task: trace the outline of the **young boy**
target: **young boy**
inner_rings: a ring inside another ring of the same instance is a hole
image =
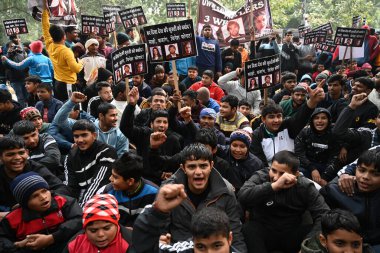
[[[338,181],[338,177],[321,189],[321,193],[325,198],[331,208],[341,208],[352,212],[358,219],[363,230],[363,241],[373,246],[376,251],[380,248],[380,218],[378,214],[380,207],[380,153],[375,149],[364,152],[360,157],[359,157],[355,171],[354,185],[354,192],[352,196],[349,196],[345,193],[341,191]]]
[[[81,229],[81,221],[82,211],[75,199],[65,196],[52,193],[47,182],[35,172],[28,172],[18,176],[11,182],[11,189],[14,196],[20,206],[12,211],[1,221],[0,234],[0,252],[33,252],[37,251],[46,253],[61,252],[71,237]]]
[[[112,174],[110,178],[111,183],[99,190],[99,192],[112,194],[116,198],[121,208],[119,209],[120,215],[120,224],[124,226],[132,227],[134,222],[139,214],[146,205],[153,203],[154,200],[158,191],[158,186],[142,177],[143,167],[142,158],[132,153],[126,152],[112,166]]]
[[[149,252],[149,246],[156,243],[160,237],[160,243],[159,248],[161,253],[176,252],[186,253],[215,252],[222,253],[239,252],[231,246],[233,237],[228,217],[224,211],[216,207],[205,207],[193,215],[190,227],[192,239],[191,241],[181,241],[170,245],[171,234],[160,235],[160,231],[165,230],[165,221],[171,215],[171,211],[186,200],[187,196],[183,185],[179,184],[163,185],[152,208],[146,208],[144,212],[140,214],[135,223],[133,241],[135,247],[138,252]],[[147,234],[145,231],[151,231]]]
[[[66,183],[70,188],[81,206],[85,204],[87,200],[91,198],[100,188],[108,183],[108,179],[111,175],[111,168],[112,164],[117,158],[116,150],[112,147],[104,143],[97,140],[97,134],[95,126],[93,123],[87,120],[77,120],[72,127],[72,131],[74,138],[75,145],[70,151],[64,163]]]
[[[299,252],[301,243],[307,234],[312,235],[318,231],[320,223],[320,217],[330,209],[311,181],[304,177],[299,175],[299,160],[292,152],[283,150],[274,155],[272,164],[269,170],[265,169],[255,172],[251,178],[245,183],[238,193],[238,197],[240,202],[244,208],[250,210],[250,219],[244,226],[243,231],[249,252],[269,252],[279,250],[285,253]],[[302,224],[302,217],[305,211],[309,211],[313,220],[313,225]]]
[[[50,126],[50,123],[43,122],[42,117],[39,111],[34,107],[27,107],[20,111],[20,115],[22,120],[26,120],[32,122],[35,126],[40,134],[47,133]]]
[[[241,112],[250,122],[254,117],[254,115],[252,113],[252,105],[246,100],[248,99],[243,99],[239,101],[238,106],[238,111]]]
[[[361,253],[374,253],[373,249],[368,244],[363,244],[363,240],[361,232],[360,224],[356,217],[351,213],[347,211],[339,209],[334,209],[322,216],[321,223],[322,230],[320,234],[314,237],[306,239],[301,246],[301,253],[340,253],[344,252]]]
[[[132,239],[131,231],[122,226],[120,226],[118,222],[119,220],[118,203],[114,196],[107,194],[98,194],[88,200],[83,209],[83,225],[84,233],[77,235],[72,241],[68,243],[67,248],[62,252],[67,253],[77,253],[82,252],[89,253],[112,252],[134,253],[131,243]]]
[[[37,86],[42,82],[40,78],[38,76],[32,75],[25,78],[25,87],[28,94],[27,101],[28,106],[35,106],[35,105],[39,100],[38,96],[37,95]]]
[[[36,103],[35,108],[40,112],[42,116],[43,122],[46,122],[51,123],[53,120],[55,115],[62,106],[64,104],[59,100],[57,99],[52,96],[52,89],[50,85],[45,83],[42,83],[37,86],[37,94],[40,101]]]

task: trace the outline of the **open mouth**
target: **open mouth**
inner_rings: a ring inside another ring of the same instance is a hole
[[[46,208],[48,208],[50,206],[50,202],[49,201],[45,201],[41,206],[41,207]]]

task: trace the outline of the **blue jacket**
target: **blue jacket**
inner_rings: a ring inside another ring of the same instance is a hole
[[[47,57],[40,53],[35,53],[21,62],[17,63],[11,60],[7,59],[6,63],[13,68],[18,70],[22,70],[26,68],[29,68],[29,74],[39,76],[42,82],[51,83],[52,83],[54,74],[53,67],[51,60]]]
[[[92,118],[88,119],[93,121],[96,128],[97,134],[97,139],[102,142],[107,144],[115,148],[119,158],[123,154],[129,150],[129,141],[120,130],[119,128],[113,128],[106,132],[102,131],[99,126],[99,121]],[[54,118],[52,126],[49,128],[69,129],[70,133],[72,127],[76,121],[76,120],[69,118],[69,113],[71,112],[75,105],[71,100],[68,100],[57,113]],[[57,134],[57,129],[49,129],[49,133],[55,138],[54,133]],[[71,147],[72,143],[69,143],[70,147]],[[67,142],[65,145],[68,146]],[[58,144],[60,142],[57,140]]]
[[[52,97],[50,100],[46,101],[40,101],[36,103],[35,107],[41,114],[43,118],[44,113],[44,109],[45,107],[48,108],[48,122],[50,123],[53,121],[54,117],[63,104],[60,100],[57,99]]]
[[[196,39],[197,47],[198,51],[198,55],[196,58],[196,65],[201,69],[205,69],[207,68],[214,71],[214,73],[217,72],[221,72],[222,70],[221,53],[219,43],[217,40],[212,39],[208,39],[204,37],[197,36]]]
[[[210,97],[208,104],[204,106],[206,106],[208,108],[214,109],[217,114],[220,110],[220,106],[217,102],[217,101],[211,98]]]

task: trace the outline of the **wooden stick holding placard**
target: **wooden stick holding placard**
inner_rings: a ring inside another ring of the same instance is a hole
[[[172,60],[171,63],[173,72],[174,84],[175,90],[178,95],[180,92],[178,82],[178,75],[177,71],[176,64],[175,60]],[[177,105],[178,110],[182,109],[181,108],[181,102],[179,101]]]
[[[191,0],[189,0],[188,3],[188,19],[191,19]]]
[[[350,65],[352,62],[353,53],[352,50],[352,46],[350,46]]]
[[[118,46],[117,40],[117,36],[116,29],[113,33],[114,39],[114,44],[116,50]]]
[[[268,89],[266,89],[268,88],[264,89],[264,106],[267,105],[268,101]]]
[[[127,99],[127,103],[129,103],[129,97],[128,95],[130,91],[129,82],[129,77],[126,77],[125,80],[125,87],[126,85],[125,94]]]
[[[346,46],[345,50],[342,61],[342,65],[344,66],[345,64],[345,59],[348,47]]]

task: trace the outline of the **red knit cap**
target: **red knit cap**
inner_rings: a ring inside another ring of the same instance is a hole
[[[43,48],[43,43],[41,41],[37,40],[37,41],[32,42],[29,47],[30,47],[31,51],[34,53],[41,53]]]
[[[120,217],[118,209],[118,203],[116,199],[113,195],[107,194],[97,194],[87,201],[83,209],[83,228],[86,228],[89,222],[102,220],[103,221],[108,221],[117,225]]]
[[[41,115],[39,111],[34,107],[27,107],[20,111],[20,115],[23,120],[29,120],[29,121],[36,117],[41,117]]]

